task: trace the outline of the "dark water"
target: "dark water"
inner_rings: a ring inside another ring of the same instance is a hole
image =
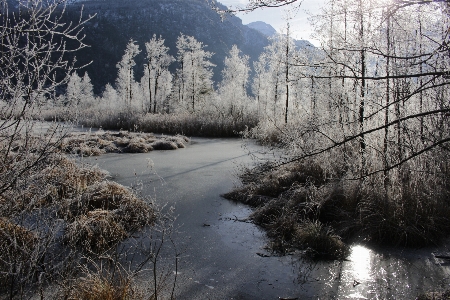
[[[376,251],[360,245],[352,245],[352,253],[347,261],[314,263],[293,255],[283,257],[271,256],[264,248],[267,242],[264,233],[253,224],[239,221],[245,219],[251,211],[245,206],[223,199],[219,195],[231,190],[236,183],[236,167],[243,163],[252,164],[252,159],[242,147],[242,141],[235,139],[195,139],[187,148],[174,151],[155,151],[145,154],[110,154],[88,160],[111,172],[112,179],[127,186],[142,186],[142,192],[155,198],[157,202],[175,206],[176,222],[180,232],[174,237],[177,247],[183,250],[178,263],[177,299],[276,299],[283,298],[314,299],[415,299],[420,292],[450,288],[450,263],[433,257],[432,251],[446,252],[447,248],[411,250],[386,249]],[[260,149],[256,146],[250,146],[253,151]]]

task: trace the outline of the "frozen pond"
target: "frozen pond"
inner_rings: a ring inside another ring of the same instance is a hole
[[[251,223],[236,221],[247,217],[251,211],[245,206],[223,199],[219,195],[231,190],[236,182],[236,168],[240,163],[252,164],[251,160],[239,139],[216,139],[194,138],[192,144],[186,148],[173,151],[155,151],[143,154],[110,154],[88,160],[109,171],[115,181],[128,186],[143,184],[143,193],[156,198],[158,202],[174,205],[180,232],[175,239],[178,249],[184,249],[178,264],[177,299],[415,299],[420,292],[450,288],[450,262],[434,258],[432,252],[438,249],[402,250],[373,250],[360,245],[353,245],[351,256],[344,262],[323,262],[317,263],[306,261],[295,255],[282,257],[272,256],[264,248],[267,242],[264,233]],[[438,252],[446,252],[446,248],[441,247]]]

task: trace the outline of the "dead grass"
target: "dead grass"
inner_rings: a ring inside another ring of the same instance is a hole
[[[324,225],[319,221],[314,221],[306,220],[297,226],[294,236],[294,242],[298,247],[306,248],[307,254],[313,258],[320,259],[343,259],[349,255],[349,248],[341,239],[338,235],[334,234],[333,229]]]
[[[59,282],[61,276],[77,276],[75,265],[84,262],[79,257],[88,257],[94,259],[104,259],[100,256],[144,226],[153,224],[156,218],[153,205],[139,198],[129,189],[116,183],[107,181],[107,172],[88,165],[78,164],[60,151],[45,157],[28,172],[25,180],[19,180],[15,185],[0,196],[0,293],[5,296],[7,292],[18,296],[24,290],[34,292],[37,285]],[[117,291],[120,287],[112,286],[116,291],[111,293],[98,290],[98,293],[91,291],[86,294],[73,294],[74,299],[129,299],[129,295]],[[105,148],[115,144],[106,137],[78,138],[75,142],[66,144],[74,149],[77,144],[93,149],[97,146]],[[22,220],[33,227],[33,232],[17,224],[14,220]],[[141,135],[135,140],[153,142],[152,135]],[[12,153],[10,159],[13,163],[20,162],[18,154]],[[32,161],[37,154],[29,153],[26,162]],[[37,278],[44,268],[45,276]],[[125,139],[128,133],[120,134]],[[8,165],[3,164],[2,168],[8,169]],[[9,219],[4,216],[14,216]],[[55,250],[62,253],[54,253]]]
[[[80,196],[75,199],[67,201],[60,210],[60,213],[65,216],[65,219],[71,222],[67,228],[65,236],[65,240],[72,246],[80,246],[83,248],[95,251],[103,251],[112,245],[124,239],[128,233],[153,223],[155,218],[154,211],[150,205],[143,200],[138,198],[127,188],[115,182],[103,181],[88,187]]]
[[[174,150],[178,149],[178,147],[176,143],[172,141],[166,140],[157,140],[151,144],[154,150]]]
[[[138,299],[133,290],[130,280],[124,279],[117,279],[113,280],[97,274],[91,275],[84,278],[80,278],[70,289],[67,293],[66,299],[71,300],[125,300]]]
[[[20,252],[27,252],[35,246],[36,236],[32,232],[25,228],[19,225],[17,225],[5,218],[0,218],[0,246],[3,250],[5,249],[13,249]],[[0,256],[5,252],[1,251],[0,254]]]
[[[155,137],[152,133],[137,133],[124,131],[114,132],[105,132],[104,131],[89,133],[72,133],[62,141],[60,148],[63,152],[75,154],[82,156],[98,156],[107,153],[146,153],[155,150],[174,150],[180,148],[185,148],[190,141],[187,137],[179,135],[173,136],[166,136],[159,138]]]
[[[144,142],[132,140],[131,139],[127,146],[122,149],[122,152],[131,153],[146,153],[150,151],[153,151],[154,149],[151,144],[147,144]]]
[[[12,214],[21,213],[25,211],[31,211],[36,208],[60,203],[65,199],[73,198],[89,186],[97,182],[101,181],[107,176],[107,172],[99,169],[98,167],[85,165],[78,165],[72,160],[61,154],[55,153],[45,159],[43,163],[35,168],[26,182],[22,182],[14,189],[10,189],[2,195],[2,204],[0,207],[0,216],[8,216]]]
[[[79,246],[84,250],[97,252],[101,252],[106,250],[118,242],[122,241],[127,235],[127,233],[121,223],[117,221],[114,214],[106,210],[96,209],[91,211],[90,211],[85,215],[78,217],[71,223],[67,226],[64,238],[71,246]]]
[[[8,274],[15,274],[22,269],[22,272],[28,268],[28,263],[33,251],[37,244],[38,240],[35,234],[22,226],[15,224],[6,218],[0,218],[0,290],[5,288],[11,283],[11,276]]]
[[[41,173],[36,176],[39,180],[39,176],[42,176],[41,181],[48,186],[47,190],[51,193],[45,196],[51,200],[69,198],[76,194],[81,192],[89,186],[101,181],[106,177],[108,173],[94,166],[83,166],[77,165],[73,160],[61,155],[53,157],[49,167],[45,168]]]
[[[102,181],[89,186],[79,196],[64,203],[61,212],[65,217],[66,219],[71,220],[76,217],[87,213],[92,210],[98,209],[107,210],[114,210],[119,208],[124,200],[134,198],[134,196],[129,189],[117,183],[108,181]]]
[[[450,290],[447,290],[443,292],[429,292],[418,296],[417,299],[418,300],[450,300]]]
[[[347,253],[344,241],[353,241],[357,240],[371,243],[413,247],[436,244],[450,232],[450,205],[445,192],[437,194],[434,182],[426,183],[424,179],[411,177],[396,181],[395,173],[392,173],[389,194],[385,194],[382,176],[373,176],[364,180],[346,180],[345,176],[326,179],[324,170],[314,162],[303,162],[277,168],[272,170],[265,165],[257,167],[253,170],[244,170],[242,181],[244,185],[224,195],[225,198],[245,203],[255,208],[251,216],[254,222],[266,229],[275,250],[285,252],[292,248],[311,248],[317,258],[343,258]]]
[[[118,209],[114,211],[115,218],[122,224],[127,231],[133,231],[144,226],[152,224],[155,220],[155,215],[154,211],[149,204],[141,199],[133,197],[129,197],[124,199],[120,204]]]

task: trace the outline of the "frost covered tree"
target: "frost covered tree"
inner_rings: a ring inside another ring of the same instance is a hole
[[[127,45],[125,52],[121,60],[117,65],[118,71],[118,77],[116,81],[116,88],[118,93],[122,99],[125,106],[131,108],[133,104],[133,91],[136,84],[134,76],[134,72],[133,68],[136,64],[134,59],[140,52],[139,47],[134,40],[131,39]]]
[[[207,47],[193,37],[181,34],[177,40],[177,57],[178,67],[176,77],[176,87],[179,103],[187,109],[194,112],[196,109],[196,104],[213,91],[212,76],[212,68],[214,65],[208,60],[214,54],[203,49]]]
[[[147,55],[147,65],[146,63],[147,70],[145,74],[148,90],[148,95],[149,99],[148,104],[148,112],[156,113],[158,98],[162,91],[162,89],[166,83],[161,81],[171,78],[167,76],[168,68],[174,60],[172,56],[168,54],[169,48],[164,45],[164,41],[161,37],[157,38],[153,35],[152,39],[145,44]],[[163,102],[166,97],[160,97]],[[167,97],[167,94],[163,95]]]
[[[86,71],[83,77],[79,77],[75,70],[70,76],[66,91],[65,104],[70,109],[72,114],[74,114],[74,119],[77,120],[79,115],[80,110],[87,108],[89,106],[94,104],[93,86],[87,72]]]
[[[299,52],[290,65],[289,86],[281,78],[283,61],[282,48],[269,50],[272,61],[259,65],[256,80],[270,74],[276,75],[265,80],[272,90],[256,93],[262,103],[261,98],[274,99],[266,103],[280,102],[287,88],[298,96],[300,89],[304,90],[303,101],[294,100],[298,120],[311,120],[301,124],[289,139],[293,149],[303,149],[296,159],[314,156],[339,153],[340,169],[352,170],[353,175],[363,178],[374,175],[387,178],[386,183],[404,180],[413,171],[427,172],[431,170],[444,168],[439,161],[447,157],[446,150],[450,137],[447,130],[449,108],[448,101],[443,101],[448,97],[449,73],[449,1],[394,1],[328,0],[321,14],[312,18],[316,30],[315,38],[321,42],[321,47],[313,53]],[[281,6],[300,1],[250,0],[247,5],[232,11],[248,11],[263,7]],[[272,111],[274,120],[280,113]],[[255,81],[254,87],[265,88]],[[273,105],[273,110],[279,109],[278,105]],[[292,106],[289,113],[294,113]]]
[[[275,123],[282,119],[285,121],[287,116],[287,106],[289,102],[290,68],[295,47],[291,38],[284,35],[277,35],[271,39],[269,46],[265,47],[263,54],[261,54],[258,61],[254,63],[256,75],[253,79],[253,83],[252,88],[257,97],[259,107],[263,104],[265,116]]]
[[[233,45],[229,53],[229,56],[226,57],[224,63],[225,66],[222,72],[223,79],[219,87],[219,94],[223,105],[228,107],[228,113],[233,116],[237,114],[243,110],[248,101],[247,92],[247,88],[250,70],[249,65],[249,57],[245,55],[242,55],[240,51],[236,45]]]
[[[116,108],[120,107],[120,100],[119,96],[117,92],[112,85],[108,83],[105,87],[105,88],[102,94],[102,100],[104,104],[106,104],[107,107],[112,108]]]
[[[355,216],[355,223],[369,240],[389,243],[393,241],[407,245],[433,243],[448,234],[450,157],[450,105],[449,101],[450,69],[450,6],[447,0],[416,1],[354,0],[328,0],[318,15],[311,18],[315,29],[315,38],[321,45],[312,52],[301,50],[289,66],[288,86],[277,75],[265,81],[273,91],[263,91],[259,80],[267,74],[279,74],[277,60],[260,60],[254,84],[258,97],[278,100],[286,91],[281,86],[289,90],[290,105],[292,92],[304,91],[301,101],[294,101],[294,106],[289,105],[289,113],[297,114],[288,124],[276,124],[268,129],[260,125],[252,132],[254,136],[286,148],[289,159],[272,164],[272,168],[295,163],[301,168],[320,170],[320,178],[328,183],[318,184],[333,191],[326,196],[321,195],[320,204],[327,196],[334,208],[322,221],[331,224],[342,223],[337,229],[347,233],[352,230],[346,221],[351,214]],[[247,6],[224,12],[249,11],[263,7],[275,7],[304,2],[300,0],[248,0]],[[283,48],[279,47],[268,58],[282,57]],[[272,114],[275,121],[279,113]]]
[[[86,71],[83,77],[78,76],[77,72],[73,72],[70,76],[66,91],[66,105],[76,107],[81,105],[84,106],[88,105],[94,100],[93,87],[90,78]]]

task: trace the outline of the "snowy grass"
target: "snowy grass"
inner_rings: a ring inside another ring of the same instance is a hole
[[[99,132],[81,133],[78,132],[70,134],[62,140],[60,148],[64,153],[77,154],[81,156],[98,156],[107,153],[146,153],[155,150],[175,150],[179,148],[185,148],[190,141],[187,137],[181,136],[168,136],[156,137],[151,133],[141,133],[122,131],[118,132],[98,131]]]
[[[211,137],[238,137],[240,132],[257,125],[258,119],[252,114],[248,114],[239,118],[227,115],[218,114],[210,111],[206,112],[201,111],[194,113],[187,112],[183,113],[163,114],[145,114],[135,111],[127,111],[91,108],[87,110],[76,120],[77,124],[87,127],[98,128],[102,128],[106,130],[126,130],[134,132],[150,132],[174,135],[200,136]],[[60,109],[56,109],[43,112],[43,118],[48,121],[72,121],[70,117],[65,115],[64,110]]]

